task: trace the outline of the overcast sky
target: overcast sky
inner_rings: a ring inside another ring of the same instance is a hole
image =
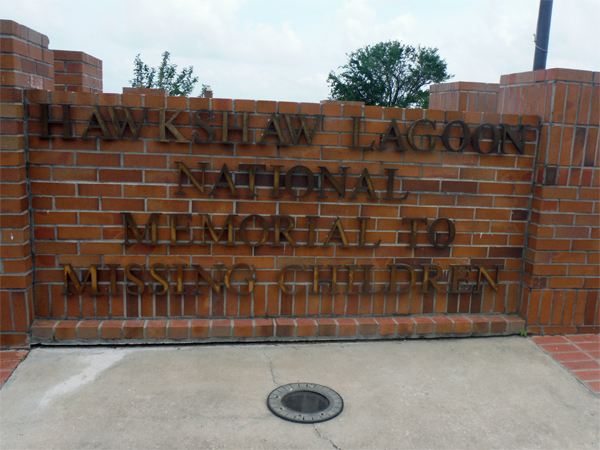
[[[1,0],[0,17],[16,21],[49,36],[51,49],[82,51],[103,60],[104,92],[120,93],[132,77],[133,61],[138,52],[144,62],[156,67],[165,49],[171,53],[173,62],[182,67],[192,65],[200,81],[193,95],[199,95],[201,83],[210,85],[216,97],[314,102],[328,98],[327,74],[346,63],[346,54],[366,45],[389,40],[399,40],[406,44],[437,47],[455,81],[498,82],[500,75],[531,70],[532,66],[539,0],[257,0],[185,0],[153,1],[102,0],[91,2],[76,0]],[[600,71],[600,0],[554,0],[547,67],[560,67]]]

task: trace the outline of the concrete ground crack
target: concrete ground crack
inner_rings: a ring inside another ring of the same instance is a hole
[[[275,375],[273,370],[272,359],[267,355],[265,351],[263,351],[264,356],[268,359],[269,363],[270,372],[274,383],[277,386],[279,386],[275,378]]]
[[[342,450],[342,449],[334,444],[331,439],[324,437],[319,430],[316,425],[313,425],[313,426],[319,437],[321,439],[328,441],[332,446],[335,450]]]

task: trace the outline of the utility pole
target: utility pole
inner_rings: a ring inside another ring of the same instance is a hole
[[[538,17],[537,28],[535,36],[535,49],[533,66],[533,70],[541,70],[546,68],[546,63],[548,52],[548,46],[552,12],[553,0],[540,0],[540,3]]]

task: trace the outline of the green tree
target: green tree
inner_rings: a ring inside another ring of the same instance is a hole
[[[437,53],[438,49],[425,47],[405,45],[398,41],[389,41],[370,46],[366,46],[348,55],[348,61],[346,65],[339,67],[344,70],[338,75],[331,71],[327,80],[330,87],[330,98],[335,100],[356,101],[362,101],[368,105],[400,107],[411,107],[428,108],[429,96],[428,90],[422,89],[430,84],[443,82],[454,76],[447,73],[447,64]]]
[[[169,95],[178,96],[188,96],[193,90],[195,85],[198,81],[198,77],[193,77],[193,66],[183,68],[179,74],[177,71],[177,65],[170,62],[170,53],[165,51],[162,55],[162,62],[157,68],[151,67],[144,63],[141,59],[139,54],[135,57],[133,74],[134,78],[130,82],[132,87],[151,88],[165,89]]]

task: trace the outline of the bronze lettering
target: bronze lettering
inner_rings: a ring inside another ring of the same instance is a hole
[[[312,269],[313,273],[313,277],[312,286],[308,293],[312,295],[317,294],[321,294],[319,281],[320,281],[319,273],[320,269],[324,265],[309,265],[308,267]]]
[[[369,199],[372,200],[378,199],[378,194],[375,192],[372,181],[369,174],[368,170],[365,168],[361,174],[351,195],[348,199],[356,199],[359,192],[367,192],[369,195]],[[366,183],[366,187],[363,187],[363,183]]]
[[[314,247],[315,245],[316,234],[315,227],[315,223],[318,216],[306,216],[309,220],[309,226],[306,246],[309,247]]]
[[[273,190],[272,194],[269,198],[281,198],[280,191],[280,171],[281,167],[285,167],[282,165],[271,165],[269,166],[273,168],[274,179],[273,184]]]
[[[118,291],[117,282],[117,277],[116,268],[121,266],[119,265],[121,264],[107,264],[105,265],[109,268],[110,278],[110,286],[109,295],[120,295],[122,294]]]
[[[399,197],[394,197],[394,190],[395,172],[399,169],[393,168],[385,168],[388,174],[387,185],[387,192],[384,198],[386,200],[399,200],[397,201],[405,200],[408,196],[410,192],[405,192]]]
[[[62,119],[49,119],[51,104],[47,103],[41,103],[41,138],[47,139],[51,138],[49,131],[49,124],[62,124],[63,130],[63,139],[73,139],[72,130],[70,110],[70,104],[64,104],[60,105],[62,108]]]
[[[214,266],[216,267],[217,273],[216,279],[213,279],[211,275],[201,266],[193,263],[191,267],[195,269],[196,277],[196,291],[191,295],[203,295],[200,289],[200,277],[206,281],[215,292],[220,293],[221,291],[221,270],[224,265],[220,263],[215,263]]]
[[[411,224],[411,229],[410,242],[408,246],[410,248],[416,248],[417,239],[418,223],[423,222],[426,226],[428,223],[428,218],[414,218],[402,218],[402,222],[403,226],[409,220]]]
[[[314,188],[315,182],[314,175],[310,169],[304,166],[300,165],[296,165],[287,172],[285,176],[285,188],[288,193],[294,197],[298,198],[302,198],[307,196],[311,194]],[[305,173],[307,177],[307,183],[306,192],[303,194],[297,195],[293,192],[292,181],[292,176],[295,171],[300,171]]]
[[[271,247],[281,247],[283,244],[280,243],[280,238],[282,234],[290,244],[294,247],[298,245],[289,233],[295,226],[295,222],[294,218],[288,215],[274,215],[275,223],[274,242]],[[281,223],[281,219],[285,219],[287,222],[287,226],[282,230]]]
[[[359,148],[360,123],[362,116],[352,116],[353,122],[353,145],[351,145],[355,148]]]
[[[367,221],[372,218],[368,217],[359,217],[360,223],[360,230],[358,236],[357,248],[378,248],[381,243],[381,238],[374,244],[366,244],[366,229]]]
[[[301,292],[306,288],[303,285],[299,290],[291,291],[286,288],[284,283],[285,283],[284,279],[287,272],[291,270],[295,272],[296,271],[304,271],[304,267],[296,264],[293,264],[285,266],[279,271],[277,281],[281,291],[288,295],[292,295],[293,296]]]
[[[494,263],[494,267],[496,270],[496,276],[494,281],[486,270],[482,265],[476,265],[477,271],[477,280],[476,289],[472,292],[479,293],[483,292],[482,276],[484,277],[495,292],[499,291],[498,290],[499,278],[501,267],[502,266]]]
[[[207,133],[207,140],[202,140],[198,138],[198,132],[195,130],[192,131],[193,142],[198,143],[208,143],[212,141],[215,136],[215,132],[213,127],[209,125],[201,119],[200,114],[203,113],[210,113],[209,120],[214,121],[214,117],[211,111],[205,109],[201,109],[196,112],[194,118],[197,125]]]
[[[168,214],[168,220],[170,228],[170,234],[171,238],[170,245],[173,246],[188,245],[193,243],[193,234],[190,225],[192,218],[192,214]],[[177,231],[187,231],[189,238],[187,242],[179,242],[177,238]],[[188,218],[186,225],[180,226],[177,225],[178,217]]]
[[[330,247],[330,240],[333,238],[341,239],[342,243],[341,248],[348,248],[349,246],[348,242],[343,226],[339,217],[337,217],[334,222],[327,236],[325,242],[321,245],[324,247]],[[338,232],[337,236],[335,233],[336,229]]]
[[[168,273],[169,266],[162,263],[156,263],[151,266],[150,271],[151,276],[161,284],[163,288],[162,291],[156,290],[154,283],[150,283],[150,289],[153,294],[159,295],[164,295],[168,293],[169,287],[168,281],[162,276],[156,272],[157,269],[164,270]]]
[[[501,139],[500,154],[506,154],[505,147],[507,140],[507,135],[515,146],[518,152],[522,155],[524,155],[525,147],[526,128],[523,124],[519,128],[521,138],[519,139],[516,134],[514,130],[512,130],[508,124],[501,124],[502,130]]]
[[[145,285],[143,281],[132,273],[132,270],[136,269],[141,271],[143,276],[146,272],[146,268],[144,265],[136,263],[131,263],[126,266],[125,271],[126,280],[132,281],[138,287],[137,291],[133,290],[130,284],[126,282],[126,290],[128,294],[133,295],[141,295],[145,289]]]
[[[437,293],[443,292],[437,281],[441,277],[443,273],[441,267],[435,264],[424,264],[426,265],[420,264],[423,268],[423,273],[422,290],[419,291],[419,293],[429,293],[429,284],[431,284]],[[431,278],[430,271],[431,267],[435,269],[435,275]]]
[[[325,180],[328,179],[334,188],[338,193],[339,197],[345,198],[346,194],[346,187],[347,171],[350,167],[341,167],[342,184],[340,184],[333,176],[326,166],[318,166],[321,172],[321,180],[320,193],[316,198],[328,198],[325,194]]]
[[[256,214],[252,214],[244,218],[241,223],[239,229],[240,237],[245,244],[254,247],[258,247],[264,244],[268,237],[269,229],[269,225],[266,219],[261,216]],[[256,224],[256,218],[261,223],[262,229],[262,234],[261,238],[258,242],[254,243],[250,242],[247,237],[247,227],[251,219],[255,219],[255,226]]]
[[[176,269],[176,291],[173,293],[179,295],[184,295],[185,293],[183,289],[183,268],[188,266],[186,265],[188,264],[178,263],[174,263],[173,265]]]
[[[118,119],[117,115],[113,106],[108,106],[108,111],[117,135],[117,139],[123,139],[125,131],[128,126],[132,134],[132,139],[137,140],[147,113],[148,108],[143,108],[142,117],[138,125],[137,126],[134,120],[130,108],[126,107],[122,107],[125,115],[125,119],[122,125]]]
[[[239,194],[232,179],[231,174],[227,166],[227,164],[223,164],[222,168],[220,172],[217,177],[210,194],[212,196],[214,196],[217,188],[222,187],[229,187],[230,191],[229,196],[239,196]],[[224,177],[227,184],[221,183],[221,179]]]
[[[429,125],[433,128],[434,132],[436,128],[436,122],[426,119],[419,119],[414,122],[409,126],[407,134],[407,140],[411,148],[415,150],[425,150],[429,151],[434,150],[437,137],[437,135],[429,134],[422,137],[429,137],[429,146],[427,149],[419,147],[415,144],[414,139],[414,131],[417,125],[421,124],[421,123]]]
[[[226,287],[228,291],[236,294],[242,296],[248,295],[253,293],[254,289],[254,285],[256,280],[255,276],[255,270],[253,265],[243,264],[245,263],[239,263],[232,266],[227,270],[224,278],[224,282]],[[230,277],[231,279],[232,272],[237,269],[246,270],[250,270],[252,274],[252,277],[243,279],[248,283],[248,290],[244,292],[240,290],[236,290],[232,288]]]
[[[137,224],[130,213],[122,213],[125,231],[125,238],[123,244],[126,245],[130,245],[129,238],[129,230],[133,231],[134,237],[138,244],[158,245],[157,238],[157,234],[158,216],[162,213],[152,213],[149,218],[143,232],[140,234]],[[150,242],[143,242],[145,236],[147,236],[149,231],[150,237]]]
[[[470,293],[473,289],[473,285],[467,285],[465,289],[461,289],[461,282],[468,282],[469,274],[470,270],[468,265],[455,264],[451,264],[452,276],[452,282],[451,289],[447,292],[452,293]]]
[[[284,114],[285,119],[292,139],[293,145],[299,145],[299,140],[301,135],[304,134],[306,141],[308,146],[310,146],[314,137],[316,131],[319,126],[322,116],[323,115],[318,115],[312,130],[309,130],[306,120],[306,114],[299,114],[300,123],[300,127],[296,130],[293,124],[292,118],[290,114]]]
[[[377,291],[371,290],[371,270],[374,266],[371,264],[362,264],[364,276],[363,287],[360,293],[363,294],[377,294],[385,291],[386,287],[385,285]]]
[[[184,174],[188,177],[189,181],[203,194],[205,193],[205,176],[206,166],[209,164],[206,162],[201,162],[197,163],[201,166],[201,182],[193,175],[189,169],[183,162],[179,161],[175,161],[178,167],[179,175],[179,190],[174,193],[177,195],[186,195],[182,188]]]
[[[235,114],[233,115],[234,121],[234,126],[229,128],[228,119],[228,111],[222,111],[223,117],[222,140],[223,143],[231,143],[229,140],[229,130],[242,130],[242,143],[249,143],[248,139],[249,125],[249,112],[242,112],[242,127],[236,126],[237,115]]]
[[[82,139],[88,139],[88,132],[92,129],[98,129],[98,128],[102,131],[102,135],[97,137],[110,140],[114,138],[110,133],[100,111],[99,106],[95,105],[92,110],[92,112],[82,135]],[[93,123],[95,118],[96,124]]]
[[[379,149],[385,149],[385,148],[389,149],[392,147],[384,147],[388,140],[396,141],[398,146],[398,150],[404,151],[405,147],[401,137],[401,134],[396,120],[394,117],[391,121],[380,143]]]
[[[201,214],[202,221],[201,236],[201,244],[208,245],[208,243],[205,243],[205,230],[207,229],[211,236],[214,243],[219,243],[227,228],[227,241],[226,246],[235,246],[234,233],[234,219],[237,215],[233,214],[229,214],[226,219],[224,224],[219,234],[217,235],[210,216],[207,214]]]
[[[454,120],[445,125],[443,130],[442,139],[443,144],[445,148],[449,151],[456,152],[463,152],[468,146],[471,138],[471,134],[469,126],[464,122],[460,120]],[[455,149],[451,146],[450,141],[450,137],[451,129],[453,125],[458,125],[462,127],[463,131],[463,136],[459,139],[461,139],[459,148]]]
[[[355,270],[358,265],[354,264],[345,264],[345,267],[348,268],[348,276],[346,290],[346,294],[355,294],[354,289]]]
[[[95,296],[103,295],[98,290],[98,284],[97,269],[101,264],[91,264],[84,279],[80,282],[70,263],[66,264],[61,263],[60,265],[64,267],[64,289],[62,293],[64,295],[73,295],[73,293],[69,292],[69,281],[70,279],[78,294],[82,294],[89,279],[92,287],[90,295]]]
[[[389,264],[386,266],[390,267],[390,282],[388,286],[386,293],[393,294],[399,294],[407,292],[413,289],[416,283],[416,277],[414,269],[410,266],[402,263],[396,264]],[[409,274],[410,280],[408,286],[402,289],[396,290],[397,278],[397,273],[398,269],[407,270]]]
[[[489,123],[484,123],[476,128],[473,134],[473,146],[476,152],[484,155],[491,154],[497,151],[500,139],[499,134],[499,130],[493,124]],[[485,153],[480,146],[480,140],[483,134],[484,128],[488,128],[492,130],[493,136],[492,142],[489,148]]]
[[[266,165],[262,164],[240,164],[239,167],[240,170],[247,168],[249,169],[249,193],[245,197],[257,197],[256,188],[255,189],[256,171],[257,169],[266,170]]]
[[[278,140],[277,144],[282,145],[287,145],[280,126],[278,118],[274,112],[271,116],[258,144],[265,144],[265,138],[269,135],[273,135],[277,136]],[[270,129],[273,128],[273,130]]]
[[[170,131],[176,139],[176,142],[183,143],[187,143],[189,142],[179,131],[172,123],[174,120],[183,110],[175,110],[175,114],[170,117],[168,121],[166,119],[166,109],[162,107],[159,111],[159,142],[170,142],[166,137],[166,130]]]
[[[428,229],[427,236],[430,243],[436,248],[441,249],[449,247],[452,243],[454,241],[456,232],[454,222],[447,218],[438,218],[432,222]],[[437,227],[442,221],[446,222],[448,227],[447,238],[445,242],[441,244],[437,242],[437,233],[438,235]]]

